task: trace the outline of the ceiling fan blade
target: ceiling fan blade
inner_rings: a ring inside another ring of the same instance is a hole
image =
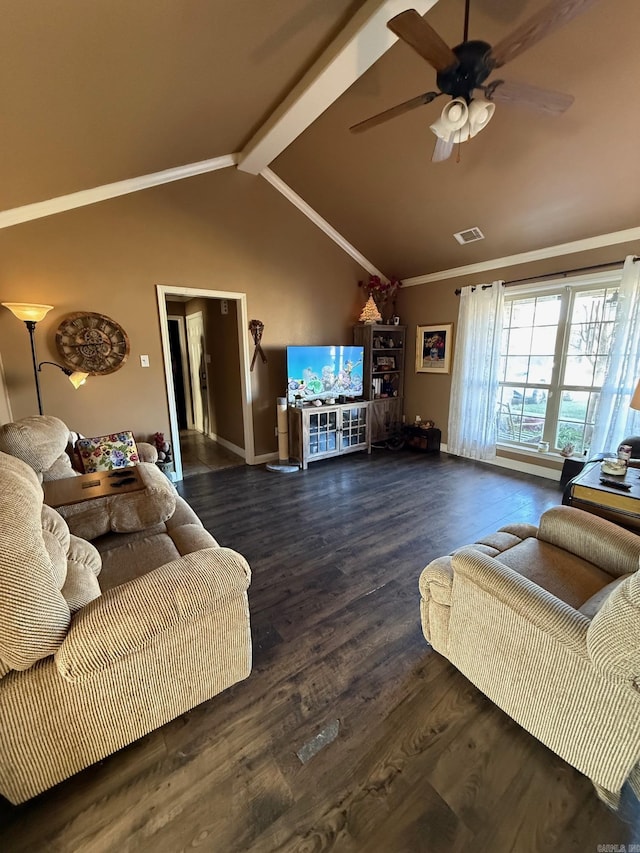
[[[491,83],[485,87],[486,97],[491,101],[509,103],[523,106],[550,115],[559,115],[566,111],[572,104],[575,96],[569,94],[540,88],[523,83],[509,82],[499,80]]]
[[[451,49],[438,34],[418,13],[415,9],[409,9],[397,15],[388,21],[387,26],[392,32],[409,45],[438,71],[442,70],[458,63],[458,59]]]
[[[450,157],[454,147],[454,142],[451,140],[447,141],[437,137],[432,157],[432,162],[441,162],[446,160]]]
[[[600,0],[553,0],[548,4],[494,46],[490,54],[490,59],[494,67],[501,67],[554,31]]]
[[[358,133],[369,129],[395,117],[403,114],[432,101],[442,93],[428,92],[406,101],[365,120],[356,124],[350,128],[351,132]]]

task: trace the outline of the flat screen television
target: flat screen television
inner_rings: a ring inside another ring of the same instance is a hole
[[[362,346],[287,346],[287,400],[291,405],[297,401],[308,402],[333,399],[337,402],[339,397],[357,398],[363,395],[363,363],[364,351]]]

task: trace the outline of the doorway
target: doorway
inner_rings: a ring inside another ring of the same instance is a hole
[[[234,464],[255,464],[255,457],[251,401],[250,362],[246,294],[157,285],[157,293],[175,472],[173,480],[182,480],[186,467],[193,471],[193,462],[196,457],[198,471],[214,470]]]
[[[171,369],[174,388],[178,426],[181,431],[193,428],[192,404],[191,399],[191,383],[188,375],[189,365],[186,343],[185,318],[180,315],[169,314],[167,318],[171,363]]]

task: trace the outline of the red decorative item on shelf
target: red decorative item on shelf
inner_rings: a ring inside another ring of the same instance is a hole
[[[158,462],[169,463],[172,461],[171,446],[169,442],[165,440],[164,433],[158,432],[153,435],[153,442],[158,452]]]
[[[366,289],[370,297],[372,297],[379,311],[384,314],[383,308],[389,300],[391,303],[391,315],[395,315],[395,304],[397,293],[402,284],[400,280],[394,277],[387,281],[382,280],[379,276],[373,275],[366,281],[359,281],[358,286]]]

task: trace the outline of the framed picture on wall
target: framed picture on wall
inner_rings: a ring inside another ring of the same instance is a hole
[[[446,374],[450,373],[451,352],[453,341],[453,324],[440,324],[438,325],[425,325],[417,327],[416,353],[416,372],[439,373]]]

